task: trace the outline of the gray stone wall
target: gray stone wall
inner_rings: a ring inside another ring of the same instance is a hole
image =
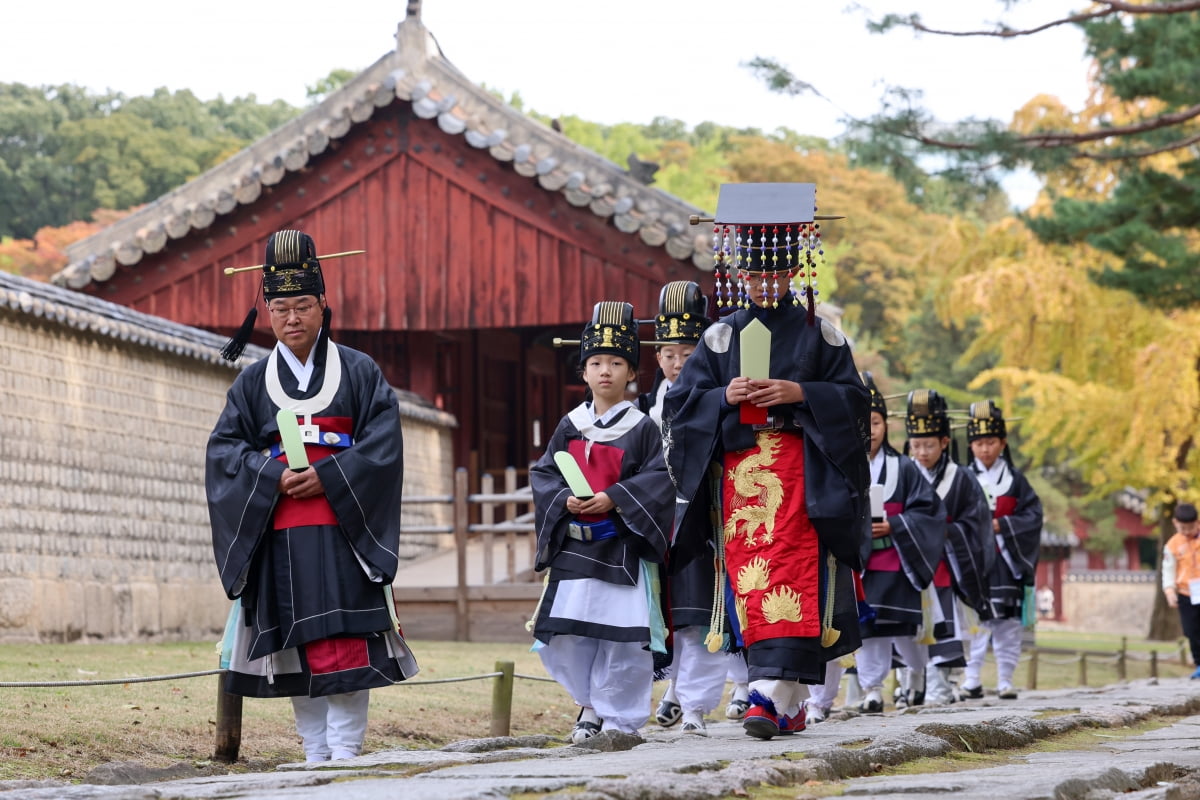
[[[120,332],[124,323],[105,330],[0,305],[0,392],[5,400],[0,433],[0,641],[38,641],[168,639],[194,640],[219,637],[229,605],[216,578],[203,487],[203,451],[235,370],[177,349],[150,346]],[[452,417],[412,402],[401,394],[406,440],[406,495],[450,494]],[[421,506],[405,511],[406,524],[449,524],[449,507]],[[411,558],[436,546],[436,536],[405,536],[405,554]]]
[[[1098,571],[1091,572],[1069,573],[1063,584],[1062,606],[1065,626],[1073,630],[1099,631],[1142,638],[1147,632],[1157,589],[1153,572]]]

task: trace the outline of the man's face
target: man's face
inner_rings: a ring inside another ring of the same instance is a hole
[[[321,328],[324,299],[311,295],[272,299],[268,305],[272,330],[277,340],[286,345],[301,361],[306,360],[315,343]]]
[[[1003,451],[1006,440],[995,436],[986,436],[970,441],[970,448],[974,457],[978,459],[985,468],[990,468],[996,461]]]
[[[689,344],[663,345],[658,351],[657,358],[659,364],[667,381],[674,383],[678,377],[685,363],[695,349],[695,345]]]
[[[930,471],[937,463],[949,442],[949,437],[917,437],[909,440],[909,451],[914,460]]]

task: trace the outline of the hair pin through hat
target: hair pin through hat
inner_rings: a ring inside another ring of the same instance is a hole
[[[324,255],[320,255],[313,257],[319,261],[355,255],[364,254],[366,250],[354,250]],[[235,268],[231,267],[224,268],[223,273],[227,276],[239,273],[257,270],[261,270],[267,265],[262,264],[252,266]]]

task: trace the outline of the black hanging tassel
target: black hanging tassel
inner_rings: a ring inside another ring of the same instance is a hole
[[[815,294],[812,286],[808,285],[805,290],[806,291],[807,305],[807,324],[810,326],[814,326],[816,317],[815,308],[816,303],[815,298]]]
[[[250,339],[254,329],[257,317],[257,307],[252,307],[238,330],[221,349],[220,354],[225,360],[233,362],[238,360],[242,355]]]
[[[323,311],[323,317],[322,328],[316,346],[316,353],[314,359],[314,365],[323,368],[326,362],[326,358],[331,326],[331,309],[327,304]]]

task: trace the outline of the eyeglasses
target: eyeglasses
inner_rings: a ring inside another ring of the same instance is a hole
[[[315,303],[305,303],[294,307],[274,306],[268,307],[269,312],[277,319],[283,320],[287,319],[294,313],[299,317],[304,317],[311,313],[318,305]]]

